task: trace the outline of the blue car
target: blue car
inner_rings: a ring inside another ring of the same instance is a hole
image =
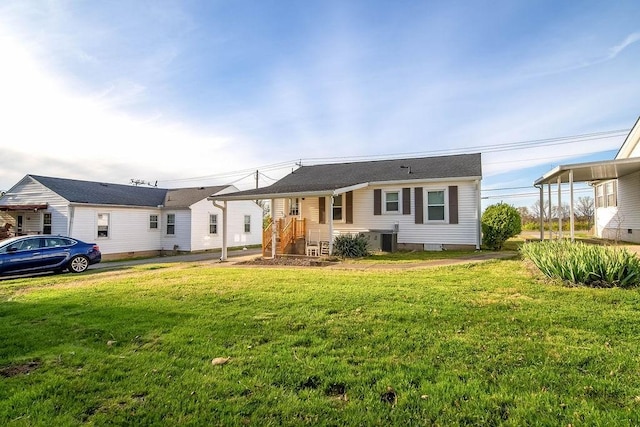
[[[87,243],[69,237],[49,235],[30,235],[11,238],[0,241],[0,275],[33,273],[32,272],[52,271],[61,272],[66,269],[73,273],[80,273],[86,271],[90,265],[101,262],[101,253],[98,246],[94,243]]]

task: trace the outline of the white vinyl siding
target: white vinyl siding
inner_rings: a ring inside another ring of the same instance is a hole
[[[229,247],[260,245],[262,241],[262,234],[258,225],[261,224],[262,208],[252,201],[229,201],[227,205],[227,243]],[[194,251],[218,249],[222,247],[222,211],[206,199],[191,206],[190,210],[192,219],[191,232],[191,241],[190,250]],[[252,215],[252,227],[258,227],[251,233],[244,233],[244,215]],[[218,234],[210,234],[210,215],[217,215],[218,221]]]
[[[469,245],[477,245],[479,231],[478,204],[478,195],[475,181],[452,181],[445,184],[432,184],[424,183],[405,185],[411,189],[410,195],[411,215],[373,215],[373,208],[374,200],[373,191],[375,187],[384,190],[397,190],[397,186],[377,186],[353,191],[353,224],[348,224],[341,222],[334,222],[334,234],[366,232],[372,230],[393,230],[398,223],[398,243]],[[458,186],[458,224],[448,224],[445,212],[445,220],[431,223],[426,220],[426,197],[427,191],[439,191],[451,185]],[[320,240],[328,240],[329,227],[328,222],[329,199],[326,199],[327,219],[327,224],[319,224],[319,216],[318,197],[306,197],[302,204],[302,217],[307,219],[307,229],[320,230]],[[414,185],[422,188],[424,192],[424,204],[425,224],[415,224],[414,211],[415,203]]]

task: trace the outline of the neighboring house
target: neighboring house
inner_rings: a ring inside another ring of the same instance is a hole
[[[110,259],[157,254],[165,251],[192,252],[222,248],[221,210],[208,200],[208,196],[238,191],[233,185],[172,189],[124,185],[31,175],[27,175],[0,198],[0,211],[11,216],[15,234],[55,234],[66,235],[86,241],[98,243],[105,258]],[[261,244],[262,232],[262,208],[252,201],[229,203],[228,214],[228,235],[233,246],[240,246]]]
[[[333,240],[337,235],[365,233],[372,249],[390,251],[398,249],[421,250],[438,250],[458,248],[480,248],[480,219],[481,213],[480,192],[482,175],[480,154],[459,155],[303,166],[268,187],[210,197],[215,201],[271,200],[271,210],[274,220],[263,236],[263,251],[265,255],[292,253],[315,255],[332,253]]]
[[[595,212],[595,235],[601,238],[634,242],[640,243],[640,117],[636,122],[613,160],[564,165],[558,166],[537,180],[534,185],[539,187],[541,206],[544,206],[545,192],[552,205],[565,204],[562,199],[558,200],[550,196],[552,188],[556,188],[556,196],[564,183],[568,183],[570,191],[574,182],[587,182],[594,188]],[[569,195],[570,210],[572,210],[573,200]],[[541,226],[541,238],[543,233]]]

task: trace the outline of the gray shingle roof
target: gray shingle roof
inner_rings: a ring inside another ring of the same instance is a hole
[[[164,206],[170,208],[188,207],[195,203],[219,192],[228,186],[210,186],[208,187],[198,187],[190,188],[172,189],[168,190],[164,202]]]
[[[176,208],[187,207],[194,203],[220,191],[227,186],[217,186],[175,189],[168,189],[107,183],[41,176],[28,175],[32,178],[70,202],[91,204],[133,206],[156,207],[160,205]]]
[[[445,156],[401,159],[303,166],[268,187],[227,194],[224,196],[244,196],[328,191],[364,183],[396,181],[419,180],[423,181],[447,178],[482,177],[481,153],[468,154]]]

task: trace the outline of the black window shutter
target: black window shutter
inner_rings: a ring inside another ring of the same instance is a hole
[[[458,215],[458,186],[448,186],[448,191],[449,222],[451,224],[458,224],[459,220]]]
[[[423,224],[424,220],[423,209],[423,187],[417,187],[414,189],[415,209],[415,224]]]
[[[345,221],[348,224],[353,224],[353,193],[354,192],[350,191],[346,193],[345,198],[345,205],[346,210]]]
[[[411,189],[409,188],[403,188],[402,191],[402,213],[406,215],[412,214],[411,213],[411,195],[410,197]]]
[[[325,224],[326,222],[325,215],[326,205],[325,201],[325,197],[320,197],[318,198],[319,204],[319,223],[321,224]]]
[[[381,189],[375,189],[374,192],[374,215],[381,215],[382,211],[382,193]]]

